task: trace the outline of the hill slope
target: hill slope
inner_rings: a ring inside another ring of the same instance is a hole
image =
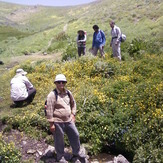
[[[1,31],[0,36],[1,39],[0,56],[4,56],[21,55],[26,51],[31,53],[41,51],[47,51],[47,49],[49,53],[56,51],[62,51],[67,48],[69,42],[75,43],[77,30],[82,29],[86,30],[88,35],[88,42],[87,40],[88,47],[91,47],[92,35],[93,32],[92,27],[94,24],[98,24],[102,30],[106,33],[107,39],[107,45],[109,45],[110,36],[110,32],[109,21],[113,18],[117,23],[117,25],[121,27],[122,32],[127,35],[127,41],[130,42],[135,38],[141,38],[147,41],[151,41],[158,45],[158,47],[161,47],[162,38],[161,38],[163,14],[163,3],[158,0],[147,1],[135,0],[113,0],[102,0],[104,1],[99,1],[86,5],[71,7],[54,7],[32,6],[28,6],[14,5],[0,2],[1,4],[0,10],[1,12],[0,16],[1,18]],[[49,50],[47,48],[48,43],[53,37],[53,42],[49,48]],[[62,34],[65,25],[67,25],[67,29],[65,33],[63,38]],[[9,28],[8,33],[4,32],[7,26]],[[62,37],[59,40],[58,37]],[[17,36],[21,35],[21,37]],[[109,50],[107,47],[107,51]]]
[[[36,139],[40,139],[44,138],[48,144],[53,144],[53,138],[49,130],[49,126],[44,114],[44,102],[48,94],[53,88],[55,75],[59,73],[64,73],[68,81],[67,86],[73,93],[77,103],[78,111],[76,118],[76,124],[80,133],[81,143],[85,144],[90,154],[96,154],[103,151],[110,152],[112,148],[118,150],[118,153],[124,153],[127,158],[135,163],[146,162],[160,162],[163,160],[162,141],[162,127],[163,77],[163,59],[161,46],[162,40],[161,36],[163,3],[158,0],[147,0],[143,1],[139,0],[102,0],[91,4],[73,7],[63,8],[36,6],[32,7],[2,3],[0,17],[3,18],[1,22],[1,31],[0,53],[0,57],[11,59],[11,56],[21,55],[27,52],[33,54],[47,52],[56,58],[56,52],[62,52],[68,58],[70,54],[76,55],[76,31],[81,28],[87,31],[88,40],[87,43],[87,50],[91,45],[93,31],[92,26],[97,23],[105,32],[107,37],[106,54],[106,58],[102,59],[91,55],[87,52],[87,55],[82,57],[63,62],[59,61],[55,62],[50,58],[47,60],[38,61],[31,56],[31,61],[27,61],[11,68],[6,69],[0,75],[0,119],[5,126],[4,132],[14,129],[24,132],[28,135]],[[37,93],[34,101],[30,105],[19,108],[13,108],[10,96],[10,80],[14,76],[16,68],[22,68],[26,71],[29,79],[37,89]],[[122,50],[123,60],[121,63],[111,57],[111,53],[109,47],[110,31],[109,22],[110,19],[115,19],[118,25],[127,36],[127,41],[122,44]],[[2,141],[4,133],[0,132],[0,150],[0,159],[7,161],[15,160],[20,161],[19,153],[15,147]],[[29,57],[21,56],[25,60]],[[37,56],[39,60],[39,54],[32,56]],[[15,57],[16,62],[18,57]],[[2,157],[7,155],[9,157]]]

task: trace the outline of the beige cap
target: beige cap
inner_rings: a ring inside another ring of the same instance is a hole
[[[59,75],[56,75],[54,83],[58,81],[63,81],[67,82],[65,75],[61,74],[57,74]]]
[[[22,69],[17,69],[16,72],[16,74],[20,74],[25,75],[28,73]]]

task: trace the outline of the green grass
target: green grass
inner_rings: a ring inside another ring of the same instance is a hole
[[[11,37],[14,37],[19,40],[20,39],[26,37],[27,37],[31,34],[29,33],[22,32],[14,28],[7,26],[0,26],[0,34],[1,38],[0,36],[0,42],[4,40],[6,40]]]
[[[119,150],[123,146],[123,151],[128,151],[134,155],[133,159],[135,163],[143,160],[156,162],[161,160],[161,134],[160,130],[162,114],[162,71],[163,69],[162,64],[163,60],[162,55],[163,51],[162,46],[163,41],[162,38],[163,3],[158,0],[149,1],[133,0],[103,0],[91,4],[73,7],[49,7],[37,6],[35,12],[30,13],[27,6],[11,5],[0,2],[3,7],[0,7],[0,16],[2,24],[6,24],[6,18],[13,12],[17,11],[16,14],[25,9],[27,9],[26,15],[21,19],[9,19],[9,26],[0,26],[0,59],[13,64],[12,57],[24,55],[24,52],[35,53],[42,53],[47,51],[50,55],[59,52],[70,55],[77,56],[76,44],[77,30],[82,29],[87,30],[87,56],[78,59],[62,62],[53,62],[51,58],[47,61],[43,60],[36,62],[36,58],[31,61],[26,62],[22,59],[20,64],[10,69],[5,69],[6,65],[0,67],[1,74],[0,75],[0,95],[1,99],[0,112],[0,118],[7,122],[6,123],[26,132],[28,134],[32,132],[35,139],[38,132],[42,133],[46,137],[49,133],[48,128],[48,124],[44,116],[43,108],[48,92],[54,88],[53,81],[57,73],[64,73],[69,81],[67,87],[73,92],[78,105],[77,125],[81,136],[81,142],[89,144],[91,153],[96,153],[101,152],[106,145],[114,141]],[[10,98],[10,80],[15,75],[15,70],[20,67],[28,71],[28,77],[37,89],[37,93],[33,103],[22,108],[13,108],[9,106],[13,103]],[[121,45],[123,61],[121,63],[111,58],[111,50],[109,46],[110,38],[110,30],[109,21],[113,19],[127,37],[127,41]],[[93,32],[92,25],[96,24],[106,33],[106,43],[105,50],[107,58],[103,59],[93,57],[88,53],[88,49],[91,48]],[[63,31],[66,24],[68,29]],[[21,115],[24,115],[22,119]]]
[[[92,26],[97,23],[101,29],[105,32],[107,41],[106,44],[108,50],[110,39],[110,31],[109,20],[114,19],[117,25],[121,28],[122,32],[126,34],[127,38],[126,42],[130,43],[134,38],[140,38],[140,37],[146,41],[150,41],[157,42],[158,46],[162,42],[161,37],[162,32],[161,28],[162,28],[163,3],[160,1],[145,1],[135,0],[131,1],[121,0],[122,1],[115,0],[114,2],[111,0],[105,0],[103,1],[98,1],[95,3],[81,6],[71,7],[49,7],[37,6],[36,8],[30,7],[35,12],[30,13],[29,7],[23,6],[10,5],[10,9],[8,9],[8,4],[3,3],[3,9],[1,9],[1,18],[7,17],[10,13],[14,12],[16,16],[25,9],[27,10],[24,18],[14,20],[10,17],[9,21],[15,24],[14,26],[5,28],[6,30],[2,27],[2,31],[0,34],[1,41],[0,52],[1,52],[0,56],[7,57],[14,55],[22,55],[26,51],[33,52],[44,51],[47,46],[49,41],[63,31],[63,27],[68,23],[66,34],[70,39],[66,42],[62,42],[62,40],[57,40],[57,45],[52,45],[56,43],[53,42],[50,48],[51,53],[55,52],[57,47],[57,51],[63,51],[63,48],[67,47],[69,40],[75,42],[78,29],[83,29],[87,31],[87,37],[88,35],[87,44],[88,50],[91,46],[93,31]],[[6,19],[2,19],[3,23],[6,24]],[[17,7],[17,11],[15,13],[15,7]]]

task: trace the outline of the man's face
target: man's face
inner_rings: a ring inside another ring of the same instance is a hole
[[[97,32],[98,32],[98,29],[94,28],[94,31]]]
[[[56,86],[59,90],[63,90],[66,84],[66,82],[64,81],[59,81],[55,82]]]
[[[113,28],[114,27],[114,23],[112,22],[110,22],[110,27]]]

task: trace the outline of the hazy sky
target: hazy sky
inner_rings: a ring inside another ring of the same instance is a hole
[[[96,0],[0,0],[1,1],[15,3],[19,4],[32,5],[36,5],[40,4],[38,5],[53,6],[69,6],[83,4],[95,1]]]

